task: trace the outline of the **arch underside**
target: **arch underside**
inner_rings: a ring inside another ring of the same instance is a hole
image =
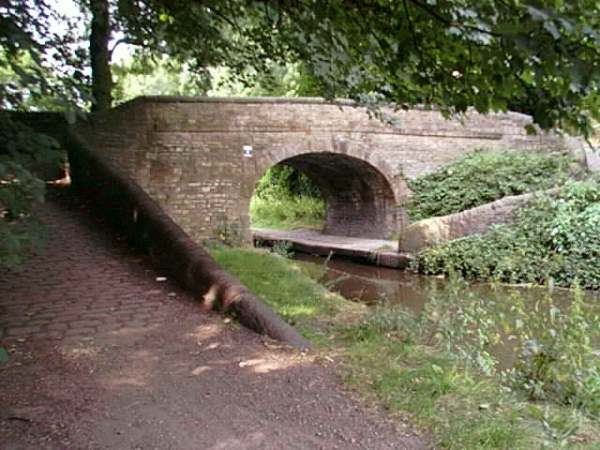
[[[326,203],[326,224],[323,231],[328,234],[347,236],[384,239],[397,231],[397,211],[394,193],[385,176],[374,167],[363,160],[345,155],[332,153],[307,153],[284,160],[280,164],[288,165],[304,173],[318,186]]]

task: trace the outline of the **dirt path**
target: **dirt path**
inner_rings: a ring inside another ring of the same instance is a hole
[[[160,275],[91,214],[81,200],[66,191],[51,194],[52,199],[37,212],[50,227],[48,244],[18,273],[0,272],[0,345],[9,350],[10,362],[0,365],[0,449],[409,449],[425,448],[425,442],[400,423],[390,421],[382,412],[366,409],[342,389],[332,369],[306,356],[284,349],[214,314],[202,313],[190,297],[166,281],[156,281]]]

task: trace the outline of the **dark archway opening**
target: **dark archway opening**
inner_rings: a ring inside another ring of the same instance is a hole
[[[333,153],[307,153],[281,161],[278,165],[289,167],[304,175],[314,183],[325,202],[325,218],[322,231],[327,234],[346,236],[372,238],[388,238],[397,231],[397,211],[394,193],[388,181],[382,173],[369,163],[354,157]]]

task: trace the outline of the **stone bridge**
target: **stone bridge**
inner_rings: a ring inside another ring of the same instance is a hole
[[[438,111],[420,109],[390,113],[389,124],[368,116],[364,109],[352,107],[350,103],[330,104],[317,99],[248,98],[242,99],[158,97],[140,97],[80,126],[79,130],[93,147],[102,152],[135,180],[196,240],[208,238],[223,227],[236,227],[249,239],[249,203],[257,182],[267,169],[277,164],[286,164],[302,171],[316,183],[325,198],[327,207],[325,232],[329,234],[381,238],[397,233],[405,220],[401,205],[409,193],[407,180],[431,171],[477,149],[522,149],[564,151],[574,148],[575,143],[550,134],[527,135],[524,127],[532,121],[528,116],[515,113],[483,115],[469,114],[462,120],[445,120]]]

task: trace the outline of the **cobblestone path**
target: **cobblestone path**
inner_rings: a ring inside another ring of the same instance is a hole
[[[216,314],[202,313],[195,301],[152,269],[146,258],[135,253],[117,235],[90,212],[87,204],[68,190],[51,192],[49,201],[37,209],[39,218],[48,225],[48,241],[19,272],[0,271],[0,346],[8,351],[8,362],[0,364],[0,449],[236,449],[385,449],[424,448],[424,441],[403,424],[389,419],[380,411],[366,409],[341,388],[333,369],[311,357],[295,353],[261,337]]]
[[[0,293],[1,332],[7,338],[50,339],[93,337],[97,332],[120,330],[126,327],[143,327],[159,323],[172,311],[169,296],[174,296],[176,289],[165,283],[156,281],[157,276],[144,259],[127,247],[118,236],[101,232],[105,227],[101,220],[89,214],[87,206],[77,198],[65,192],[52,192],[50,202],[37,208],[41,218],[48,228],[47,239],[42,249],[29,260],[26,267],[14,273],[0,272]]]

